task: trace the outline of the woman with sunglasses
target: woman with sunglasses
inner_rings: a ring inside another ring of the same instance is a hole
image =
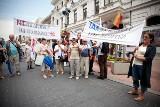
[[[137,101],[142,101],[144,98],[144,94],[147,89],[151,87],[150,80],[151,75],[152,61],[156,54],[156,48],[153,42],[154,42],[154,35],[152,33],[148,32],[146,32],[143,37],[143,41],[139,46],[135,48],[134,53],[134,58],[129,71],[128,76],[132,76],[133,80],[133,82],[134,90],[128,92],[128,94],[135,95],[139,95],[134,99]],[[141,90],[140,95],[138,92],[139,85],[141,85]]]

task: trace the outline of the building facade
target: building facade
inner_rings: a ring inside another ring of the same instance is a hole
[[[145,26],[157,25],[160,24],[160,21],[152,21],[159,18],[160,18],[160,0],[64,0],[52,0],[51,4],[55,7],[51,14],[51,24],[54,25],[58,25],[62,27],[60,28],[65,28],[66,26],[64,25],[67,25],[67,29],[72,30],[79,32],[82,32],[84,26],[87,20],[90,20],[98,24],[99,24],[100,20],[99,22],[100,16],[102,21],[102,26],[106,27],[107,28],[112,28],[113,26],[113,24],[112,24],[118,12],[120,12],[122,14],[123,18],[121,23],[122,23],[124,27],[128,25],[133,25],[140,22],[144,20],[146,20],[146,24]],[[64,15],[63,14],[64,9],[67,8],[71,11],[70,12],[68,16]],[[150,21],[148,20],[151,19]]]
[[[100,17],[102,26],[111,29],[115,28],[116,27],[112,24],[118,12],[122,14],[121,28],[123,27],[130,26],[143,21],[145,20],[145,24],[144,31],[152,31],[157,34],[156,35],[157,44],[158,44],[157,52],[160,53],[160,0],[51,0],[51,4],[55,6],[51,14],[51,24],[54,25],[59,25],[62,29],[66,28],[71,31],[82,32],[86,22],[88,20],[92,21],[98,24],[100,24]],[[63,12],[67,7],[67,10],[70,10],[68,14],[69,15],[64,15]]]

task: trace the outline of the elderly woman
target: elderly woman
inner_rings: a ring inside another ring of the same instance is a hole
[[[134,53],[134,58],[129,71],[128,76],[131,76],[132,74],[133,79],[133,83],[134,89],[133,91],[129,91],[128,94],[134,95],[138,95],[138,93],[139,83],[141,86],[141,91],[139,96],[134,99],[137,101],[142,101],[144,98],[144,94],[147,89],[151,87],[150,80],[151,75],[152,61],[156,53],[156,48],[154,44],[153,43],[154,39],[154,35],[152,33],[148,32],[146,32],[143,37],[143,43],[142,43],[137,47],[135,48]],[[140,79],[140,84],[139,82]]]
[[[3,38],[0,38],[0,79],[5,79],[2,73],[2,67],[4,61],[5,63],[5,54],[6,50],[3,46]]]
[[[64,74],[64,62],[60,61],[60,57],[63,57],[64,55],[64,45],[61,44],[62,41],[61,40],[57,40],[57,44],[54,49],[55,57],[56,65],[56,69],[57,75],[60,71],[61,69],[61,74]]]
[[[27,70],[32,69],[34,69],[32,66],[31,53],[32,52],[31,41],[29,40],[28,39],[27,44],[25,47],[24,52],[24,57],[26,58],[27,66]]]
[[[42,41],[40,45],[37,50],[37,54],[40,54],[46,56],[51,56],[52,59],[53,56],[52,51],[51,53],[49,46],[45,43],[47,43],[46,39],[42,38]],[[47,78],[47,76],[45,72],[45,67],[47,67],[48,74],[50,77],[54,77],[53,74],[52,74],[49,66],[43,62],[42,65],[42,74],[43,78]]]

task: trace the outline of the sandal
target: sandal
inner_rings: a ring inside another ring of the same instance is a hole
[[[138,92],[133,91],[129,91],[128,94],[133,95],[138,95]]]
[[[144,98],[141,96],[139,96],[135,98],[134,97],[135,101],[142,101]]]
[[[5,79],[5,77],[1,76],[0,79]]]

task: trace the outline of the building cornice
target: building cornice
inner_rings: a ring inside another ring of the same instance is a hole
[[[53,5],[54,5],[60,0],[52,0],[51,3]]]
[[[152,1],[148,1],[149,2],[142,3],[138,5],[135,5],[135,6],[131,6],[129,8],[126,8],[125,9],[123,8],[123,11],[124,13],[127,13],[131,11],[135,11],[135,10],[138,10],[145,7],[151,6],[156,4],[160,4],[160,0],[155,0],[154,1],[152,0]],[[134,2],[134,1],[133,2]],[[123,7],[123,6],[122,7]]]

